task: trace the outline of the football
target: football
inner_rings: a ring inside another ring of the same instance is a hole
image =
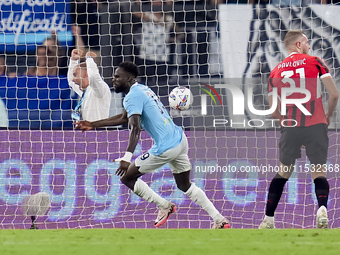
[[[191,105],[193,101],[193,96],[190,90],[188,88],[181,86],[174,88],[169,95],[169,106],[174,109],[181,110],[188,110]]]

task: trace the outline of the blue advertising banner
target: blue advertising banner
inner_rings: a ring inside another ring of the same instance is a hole
[[[5,76],[0,76],[0,127],[41,129],[62,128],[73,128],[71,116],[72,109],[75,108],[77,95],[73,94],[66,77],[56,76],[45,77],[23,76],[12,78]]]
[[[54,30],[58,35],[58,39],[62,45],[68,45],[72,43],[73,37],[71,31],[68,31],[67,25],[70,21],[69,12],[69,0],[0,0],[0,8],[1,12],[0,19],[0,52],[4,53],[17,52],[15,53],[35,50],[37,45],[41,44]]]

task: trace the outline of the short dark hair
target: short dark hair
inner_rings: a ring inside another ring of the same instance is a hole
[[[133,63],[129,61],[126,61],[119,64],[120,69],[121,68],[126,72],[127,72],[133,75],[135,79],[139,74],[139,70],[138,66]]]
[[[288,48],[291,44],[296,42],[301,36],[305,35],[305,33],[301,30],[292,30],[290,31],[285,35],[284,42],[285,47]]]

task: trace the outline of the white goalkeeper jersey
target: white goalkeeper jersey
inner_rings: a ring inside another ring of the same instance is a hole
[[[80,90],[79,86],[72,81],[73,77],[73,73],[75,66],[80,62],[70,59],[68,71],[68,83],[77,94],[82,97],[82,102],[80,106],[81,118],[83,120],[92,121],[96,121],[102,119],[108,118],[109,114],[111,98],[111,92],[108,85],[104,81],[100,75],[98,68],[93,58],[89,57],[86,60],[87,70],[89,81],[89,85],[85,92]],[[83,92],[84,94],[83,98]]]

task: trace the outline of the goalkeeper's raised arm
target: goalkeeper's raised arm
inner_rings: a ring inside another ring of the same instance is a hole
[[[80,97],[79,101],[72,114],[72,118],[78,121],[80,120],[95,121],[110,117],[109,114],[111,99],[111,92],[109,87],[100,76],[98,68],[94,60],[96,58],[96,54],[90,51],[85,54],[86,62],[78,63],[83,55],[83,51],[79,49],[74,49],[70,60],[68,74],[68,82],[70,86]]]

